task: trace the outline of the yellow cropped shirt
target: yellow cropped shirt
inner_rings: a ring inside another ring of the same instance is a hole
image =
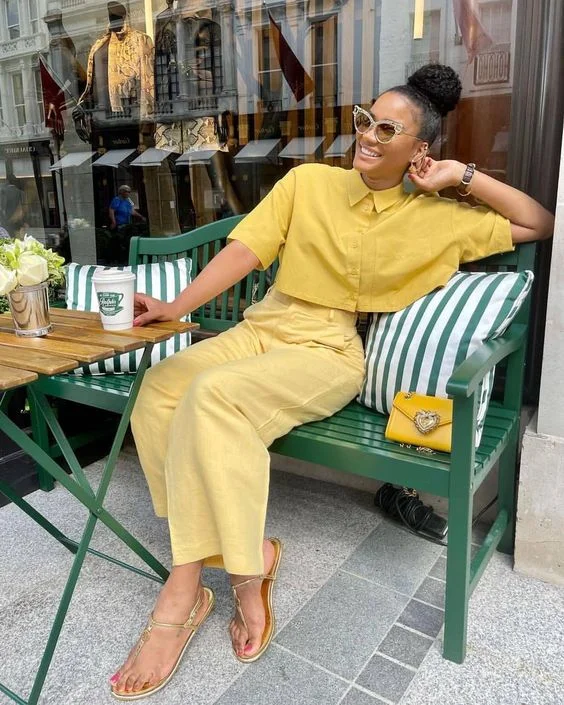
[[[321,164],[305,164],[291,170],[229,235],[229,240],[238,240],[250,248],[266,269],[279,255],[280,265],[276,279],[276,289],[295,298],[347,311],[384,312],[399,310],[448,281],[460,264],[513,249],[509,220],[486,207],[475,207],[433,194],[418,192],[407,194],[401,185],[383,191],[372,191],[365,184],[359,172]]]

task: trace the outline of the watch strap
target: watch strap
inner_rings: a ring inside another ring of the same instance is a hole
[[[469,195],[470,191],[469,187],[472,179],[474,175],[476,167],[476,163],[468,163],[457,190],[459,194],[464,196]]]

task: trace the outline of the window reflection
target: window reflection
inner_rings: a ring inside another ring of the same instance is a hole
[[[352,105],[369,106],[376,94],[403,81],[417,68],[434,60],[450,64],[460,73],[464,86],[462,102],[446,122],[433,150],[436,157],[473,161],[496,178],[505,179],[509,144],[514,40],[517,0],[426,0],[422,39],[414,39],[413,2],[384,3],[378,0],[312,0],[282,3],[242,0],[201,3],[197,0],[129,0],[122,3],[97,0],[2,0],[0,79],[0,194],[10,192],[21,213],[9,225],[15,235],[26,232],[60,247],[79,262],[124,263],[131,235],[170,236],[253,207],[288,169],[304,161],[319,160],[349,169],[354,151]],[[108,206],[126,184],[138,215],[113,227]]]

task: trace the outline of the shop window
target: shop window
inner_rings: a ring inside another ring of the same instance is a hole
[[[190,18],[187,23],[187,40],[185,49],[187,60],[184,68],[191,85],[191,94],[199,96],[213,95],[221,92],[223,82],[221,56],[221,31],[219,26],[215,21],[196,18]]]
[[[20,73],[12,74],[12,86],[16,119],[16,124],[19,126],[23,126],[26,122],[26,110],[22,76]]]
[[[156,43],[155,60],[155,76],[156,94],[159,112],[172,112],[172,101],[179,93],[179,86],[177,56],[176,38],[171,30],[168,29],[159,35]]]
[[[38,0],[28,0],[29,12],[30,23],[31,33],[35,34],[39,32],[39,19]]]
[[[34,79],[36,100],[38,108],[39,123],[43,124],[45,119],[44,107],[42,90],[41,83],[40,73],[39,68],[34,70]]]
[[[199,70],[198,95],[209,95],[221,92],[222,88],[221,47],[221,43],[219,27],[214,23],[210,23],[201,28],[196,35],[195,41],[194,52]]]
[[[19,15],[18,0],[5,0],[5,12],[9,39],[15,39],[20,37],[20,20]]]
[[[440,34],[441,12],[440,10],[429,11],[424,13],[423,34],[422,39],[412,39],[411,54],[410,61],[406,64],[405,71],[405,78],[419,68],[429,63],[440,62]]]
[[[260,96],[263,103],[270,103],[273,101],[281,101],[282,97],[282,87],[283,77],[277,56],[271,31],[269,25],[259,28],[258,57],[259,68],[258,71],[258,76],[260,88]]]
[[[314,101],[316,106],[328,105],[332,106],[337,105],[337,95],[338,91],[337,82],[338,73],[337,64],[337,47],[338,43],[337,28],[337,15],[331,17],[312,21],[311,25],[312,47],[312,60],[311,65],[314,84]]]
[[[511,1],[503,0],[493,2],[480,4],[480,18],[483,25],[497,48],[509,48],[511,37]]]

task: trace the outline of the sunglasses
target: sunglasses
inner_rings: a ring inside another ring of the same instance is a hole
[[[404,126],[400,123],[389,119],[376,121],[371,114],[357,105],[355,105],[353,111],[354,124],[356,132],[360,134],[365,134],[371,130],[374,130],[374,134],[378,142],[382,144],[390,143],[397,135],[402,134],[413,137],[419,140],[421,139],[416,136],[404,131]]]

